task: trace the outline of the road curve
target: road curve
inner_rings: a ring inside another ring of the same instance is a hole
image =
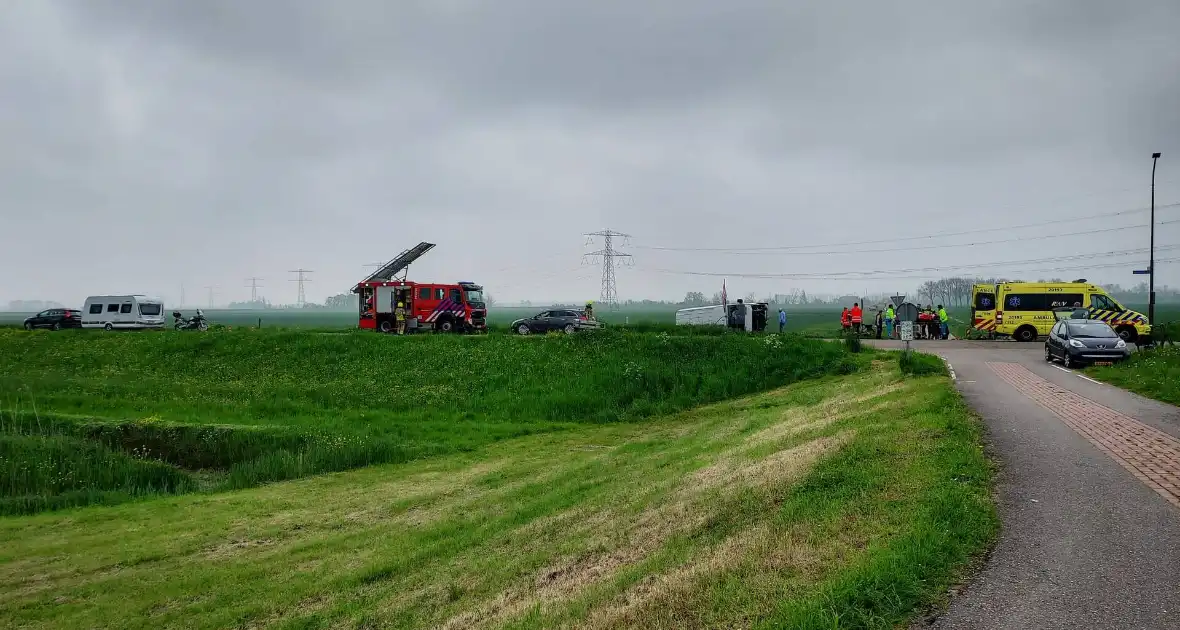
[[[988,447],[1000,465],[996,501],[1003,525],[998,544],[979,574],[953,599],[946,613],[915,625],[922,628],[1007,629],[1099,628],[1180,629],[1180,409],[1146,399],[1045,362],[1042,345],[1005,342],[932,341],[914,343],[915,349],[940,355],[953,367],[959,391],[985,422]],[[871,341],[875,347],[899,348],[900,342]]]

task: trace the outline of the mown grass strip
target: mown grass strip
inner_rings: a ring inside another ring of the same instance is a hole
[[[978,427],[944,377],[904,377],[892,361],[879,360],[861,374],[813,381],[640,424],[597,425],[503,441],[471,453],[325,476],[211,496],[193,496],[0,520],[0,592],[0,625],[61,628],[127,624],[160,627],[396,627],[531,628],[706,627],[762,625],[766,627],[886,627],[939,600],[970,557],[983,549],[996,528],[988,492],[990,470],[979,446]]]

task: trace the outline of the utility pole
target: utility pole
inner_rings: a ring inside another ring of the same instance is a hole
[[[180,302],[178,306],[179,308],[183,308],[185,305],[185,288],[183,282],[180,287]]]
[[[203,288],[205,288],[208,293],[208,307],[211,311],[214,307],[214,286],[207,286]]]
[[[246,279],[247,284],[251,289],[251,303],[258,303],[258,293],[257,291],[260,285],[257,283],[263,278],[251,277]]]
[[[634,263],[631,255],[619,251],[614,248],[614,238],[629,238],[629,235],[607,229],[602,231],[586,234],[590,243],[594,237],[603,237],[604,245],[602,249],[585,254],[589,257],[602,257],[602,275],[600,301],[610,309],[616,309],[618,305],[618,296],[615,269],[621,263],[626,267]]]
[[[1152,154],[1153,163],[1151,181],[1151,201],[1149,261],[1149,290],[1148,317],[1149,321],[1152,326],[1156,326],[1155,313],[1156,294],[1154,290],[1154,243],[1155,211],[1155,177],[1157,161],[1161,156],[1161,152],[1156,152]]]
[[[311,281],[306,275],[314,272],[313,271],[300,268],[289,272],[296,274],[296,278],[290,279],[290,281],[297,282],[297,300],[296,304],[298,308],[304,308],[306,304],[305,283]]]

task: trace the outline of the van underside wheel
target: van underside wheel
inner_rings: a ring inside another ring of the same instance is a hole
[[[1014,334],[1014,338],[1018,341],[1025,342],[1031,342],[1036,340],[1037,336],[1037,331],[1034,327],[1028,326],[1020,327]]]
[[[1133,326],[1123,326],[1117,327],[1116,331],[1120,338],[1127,343],[1135,343],[1137,340],[1137,332]]]

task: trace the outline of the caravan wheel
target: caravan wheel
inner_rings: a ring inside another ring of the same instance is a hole
[[[108,322],[104,326],[104,330],[107,331],[112,331],[113,329],[113,324]]]

